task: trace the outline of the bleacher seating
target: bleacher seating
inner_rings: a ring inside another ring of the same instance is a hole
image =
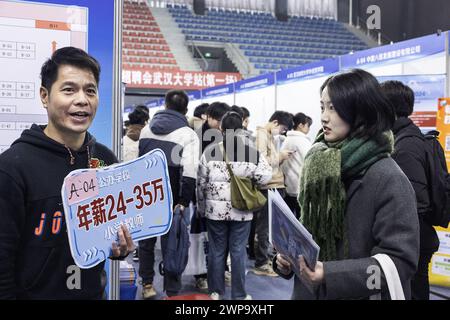
[[[225,42],[237,44],[255,67],[261,73],[272,72],[339,55],[346,54],[352,51],[362,50],[367,48],[366,44],[350,32],[340,23],[334,20],[314,17],[300,17],[294,16],[290,17],[288,22],[278,21],[272,14],[263,12],[240,12],[236,10],[214,9],[207,9],[206,15],[195,15],[184,5],[168,5],[168,9],[174,19],[182,30],[187,40],[200,41]]]
[[[134,67],[173,70],[179,70],[176,61],[167,44],[161,31],[150,10],[146,4],[128,1],[125,1],[124,5],[123,24],[123,54],[122,58],[123,68],[130,68]]]

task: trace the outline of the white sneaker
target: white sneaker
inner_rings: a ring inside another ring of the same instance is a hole
[[[220,295],[216,292],[212,292],[214,293],[209,294],[209,296],[211,299],[212,300],[221,300],[220,297]]]
[[[252,296],[248,294],[247,294],[245,298],[242,300],[253,300]]]

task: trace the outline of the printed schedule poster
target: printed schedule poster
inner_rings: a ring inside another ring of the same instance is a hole
[[[0,64],[1,68],[0,77],[0,153],[6,150],[20,135],[23,130],[31,127],[32,123],[43,124],[47,123],[46,111],[43,107],[39,97],[40,81],[39,75],[41,66],[52,54],[57,49],[67,46],[74,46],[87,51],[88,31],[88,9],[83,7],[27,2],[6,1],[0,0]]]

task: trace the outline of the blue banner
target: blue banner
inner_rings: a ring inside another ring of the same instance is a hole
[[[396,43],[391,45],[387,45],[353,53],[341,57],[341,69],[357,68],[373,64],[392,63],[416,59],[435,54],[445,51],[445,38],[444,34],[439,35],[431,35],[409,40]]]
[[[327,59],[310,63],[300,66],[293,68],[282,70],[276,73],[277,84],[283,84],[291,82],[320,77],[335,73],[339,71],[339,58],[330,58],[332,59]]]
[[[136,107],[132,106],[126,106],[124,109],[124,113],[131,113],[134,109]]]
[[[266,74],[255,77],[248,79],[242,80],[235,83],[235,89],[236,93],[250,90],[254,90],[274,85],[275,81],[275,77],[274,73],[270,73]]]
[[[438,99],[445,96],[445,91],[446,75],[400,75],[398,76],[388,76],[376,77],[381,82],[392,80],[400,81],[412,89],[415,97],[413,114],[409,118],[424,132],[436,129],[436,117],[437,113]]]
[[[200,90],[196,90],[198,91],[194,91],[188,92],[189,101],[191,101],[200,100],[202,96]]]
[[[160,99],[155,99],[157,100],[151,100],[146,102],[146,106],[150,109],[153,108],[160,107]]]
[[[223,85],[210,88],[204,89],[201,91],[202,95],[202,98],[207,98],[232,94],[234,93],[234,83],[230,83],[232,84]]]
[[[377,77],[380,83],[386,81],[391,80],[395,80],[400,81],[411,88],[414,92],[415,98],[415,106],[414,111],[422,111],[423,106],[427,106],[431,100],[431,106],[437,110],[437,103],[438,99],[445,96],[445,89],[446,75],[400,75],[398,76],[383,76]]]

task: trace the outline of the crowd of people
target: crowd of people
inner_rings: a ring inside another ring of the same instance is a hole
[[[184,126],[195,132],[198,139],[199,158],[188,163],[196,166],[196,192],[189,191],[197,211],[206,221],[209,239],[208,275],[197,275],[197,288],[207,291],[213,299],[220,299],[225,294],[225,276],[231,271],[231,299],[250,299],[245,289],[245,257],[255,260],[252,272],[258,275],[289,278],[294,275],[290,262],[271,247],[269,240],[268,205],[255,212],[244,212],[232,207],[228,162],[235,176],[251,178],[266,197],[268,189],[275,189],[281,194],[296,217],[310,230],[321,249],[319,262],[314,270],[310,270],[301,257],[298,262],[303,278],[296,277],[292,299],[355,299],[368,298],[381,294],[383,298],[389,298],[386,280],[382,278],[380,288],[367,287],[367,270],[379,264],[374,256],[381,253],[389,256],[396,266],[406,298],[429,299],[428,265],[439,244],[436,233],[426,214],[431,206],[427,183],[423,136],[418,128],[408,117],[413,112],[414,94],[410,88],[398,81],[388,81],[381,84],[368,72],[357,69],[329,77],[321,87],[321,120],[322,128],[313,142],[307,137],[313,120],[302,112],[294,115],[284,111],[276,111],[265,124],[260,124],[254,133],[247,129],[251,114],[245,107],[229,106],[221,102],[199,105]],[[184,118],[187,112],[188,97],[181,91],[172,91],[166,98],[166,111],[175,110]],[[403,129],[414,133],[407,139],[396,145],[395,138]],[[143,297],[156,296],[154,288],[144,281],[144,288],[151,287],[151,295],[143,289]],[[157,124],[159,116],[155,116],[149,128]],[[141,146],[139,155],[151,150]],[[142,144],[147,144],[145,135],[141,135]],[[155,139],[150,146],[160,147]],[[227,256],[231,256],[231,266],[227,262]],[[179,184],[181,178],[177,177],[174,183]],[[181,162],[178,169],[185,170]]]
[[[369,299],[377,295],[384,299],[391,299],[385,276],[381,277],[379,286],[368,286],[369,268],[380,265],[374,255],[385,254],[392,260],[398,272],[405,297],[409,299],[429,299],[428,264],[438,245],[437,235],[426,215],[431,207],[421,130],[407,117],[413,112],[414,96],[410,88],[399,82],[391,81],[380,84],[374,76],[360,68],[330,76],[320,88],[321,128],[313,141],[308,138],[312,119],[304,113],[275,112],[253,132],[247,130],[252,114],[245,108],[220,102],[198,105],[191,118],[187,118],[189,98],[184,91],[170,90],[165,97],[165,109],[156,113],[150,120],[146,106],[138,106],[129,116],[129,126],[123,141],[124,160],[132,160],[158,147],[166,154],[174,208],[184,212],[191,206],[208,227],[208,273],[196,275],[196,286],[217,301],[224,296],[226,275],[231,276],[231,299],[248,300],[252,298],[246,291],[246,259],[253,259],[255,275],[289,278],[295,276],[292,299]],[[52,232],[50,216],[41,231],[39,227],[42,213],[49,214],[62,211],[60,191],[64,177],[75,169],[92,167],[92,158],[102,159],[106,165],[117,163],[116,156],[87,132],[96,112],[100,68],[96,60],[81,50],[69,47],[57,50],[42,68],[41,102],[48,113],[48,125],[25,130],[22,135],[0,158],[0,298],[39,299],[102,299],[104,287],[103,263],[92,269],[81,269],[82,290],[71,290],[66,287],[67,269],[73,265],[66,232]],[[236,209],[231,202],[231,175],[250,179],[267,198],[269,188],[278,190],[294,214],[312,234],[320,249],[319,261],[312,270],[301,256],[296,262],[301,275],[294,274],[292,262],[273,248],[269,241],[268,204],[254,212]],[[154,298],[157,294],[154,286],[156,237],[138,242],[137,255],[144,299]],[[112,245],[112,259],[123,259],[135,249],[128,229],[119,229],[119,242]],[[167,296],[177,296],[182,288],[181,275],[164,274],[164,290]],[[397,144],[396,136],[405,129],[412,133]],[[160,238],[163,260],[167,234]],[[305,111],[314,106],[298,106]]]

